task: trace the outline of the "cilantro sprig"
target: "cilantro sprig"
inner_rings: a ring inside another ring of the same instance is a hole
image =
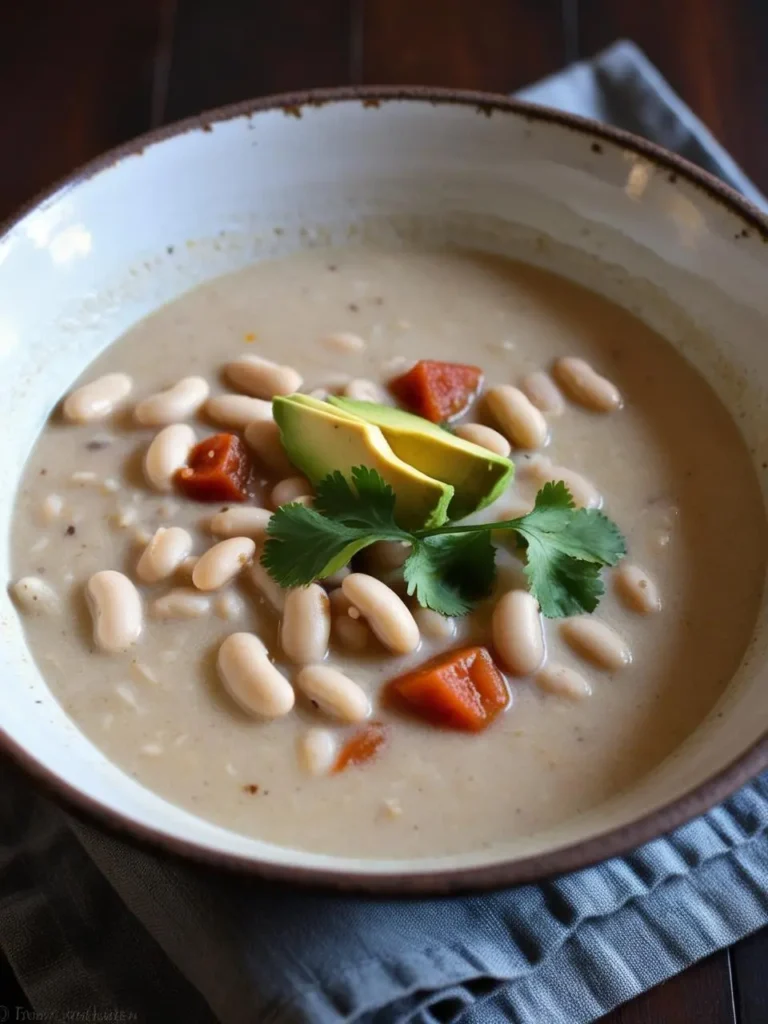
[[[500,522],[466,525],[451,525],[411,532],[402,529],[395,521],[395,493],[376,471],[362,465],[351,470],[351,484],[338,470],[322,480],[312,509],[296,503],[283,506],[272,515],[261,561],[273,579],[284,587],[302,586],[331,575],[349,562],[356,553],[379,541],[399,541],[412,546],[403,570],[409,595],[415,595],[419,604],[447,616],[462,615],[491,593],[495,577],[495,548],[491,541],[491,531],[513,531],[526,555],[525,574],[544,616],[555,618],[594,611],[604,590],[600,574],[602,567],[616,564],[626,553],[626,544],[617,526],[599,510],[577,508],[563,482],[548,483],[538,492],[533,510],[521,517]]]

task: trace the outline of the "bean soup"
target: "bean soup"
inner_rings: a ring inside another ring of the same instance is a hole
[[[308,250],[210,281],[140,322],[91,365],[41,432],[15,502],[13,592],[35,661],[63,707],[94,743],[142,784],[198,815],[266,841],[332,854],[393,858],[466,852],[537,832],[594,807],[629,787],[675,750],[715,705],[741,660],[755,620],[765,572],[766,530],[757,484],[738,429],[707,384],[666,341],[624,310],[563,279],[495,256],[457,250],[362,247]]]

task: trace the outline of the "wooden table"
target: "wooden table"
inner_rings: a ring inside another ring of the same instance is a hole
[[[85,160],[152,127],[224,103],[272,92],[344,84],[428,84],[510,92],[622,37],[634,39],[764,191],[768,192],[768,141],[764,129],[768,104],[768,3],[761,0],[357,0],[4,0],[0,26],[0,218]],[[768,1023],[768,929],[688,970],[606,1017],[607,1024],[762,1024]],[[0,1005],[24,1006],[24,999],[7,967],[0,964]]]

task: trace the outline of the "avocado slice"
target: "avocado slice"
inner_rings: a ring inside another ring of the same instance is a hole
[[[410,530],[438,526],[446,521],[448,508],[454,493],[453,486],[430,477],[397,457],[378,427],[352,414],[306,395],[294,394],[273,399],[273,413],[280,430],[282,443],[291,461],[315,485],[337,469],[348,479],[352,468],[363,465],[373,468],[392,486],[396,496],[395,516],[398,524]]]
[[[501,494],[511,481],[515,466],[510,460],[455,436],[438,425],[411,413],[392,407],[340,397],[331,396],[328,401],[336,408],[359,417],[380,428],[395,455],[421,472],[452,486],[455,492],[449,508],[449,518],[454,519],[462,518],[490,504]]]

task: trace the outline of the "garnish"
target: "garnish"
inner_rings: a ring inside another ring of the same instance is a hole
[[[449,525],[410,532],[402,529],[394,520],[395,493],[376,471],[361,465],[351,470],[351,483],[339,472],[332,473],[319,484],[313,509],[296,503],[283,506],[271,517],[262,562],[272,578],[283,587],[303,586],[332,574],[347,564],[356,553],[379,541],[399,541],[412,546],[403,569],[408,591],[423,606],[447,616],[462,615],[491,593],[495,577],[495,551],[490,532],[513,531],[526,554],[525,572],[532,592],[545,616],[554,618],[594,611],[604,590],[599,570],[617,563],[626,553],[626,544],[617,526],[599,510],[577,508],[563,482],[548,483],[538,492],[533,510],[525,516],[500,522],[466,525]]]
[[[392,489],[375,470],[360,466],[351,470],[355,489],[338,470],[324,478],[317,488],[314,507],[309,508],[297,503],[281,506],[271,517],[268,529],[268,538],[261,561],[274,580],[284,587],[302,586],[332,574],[347,564],[356,553],[379,540],[411,542],[414,536],[396,525],[394,518],[395,495]]]

